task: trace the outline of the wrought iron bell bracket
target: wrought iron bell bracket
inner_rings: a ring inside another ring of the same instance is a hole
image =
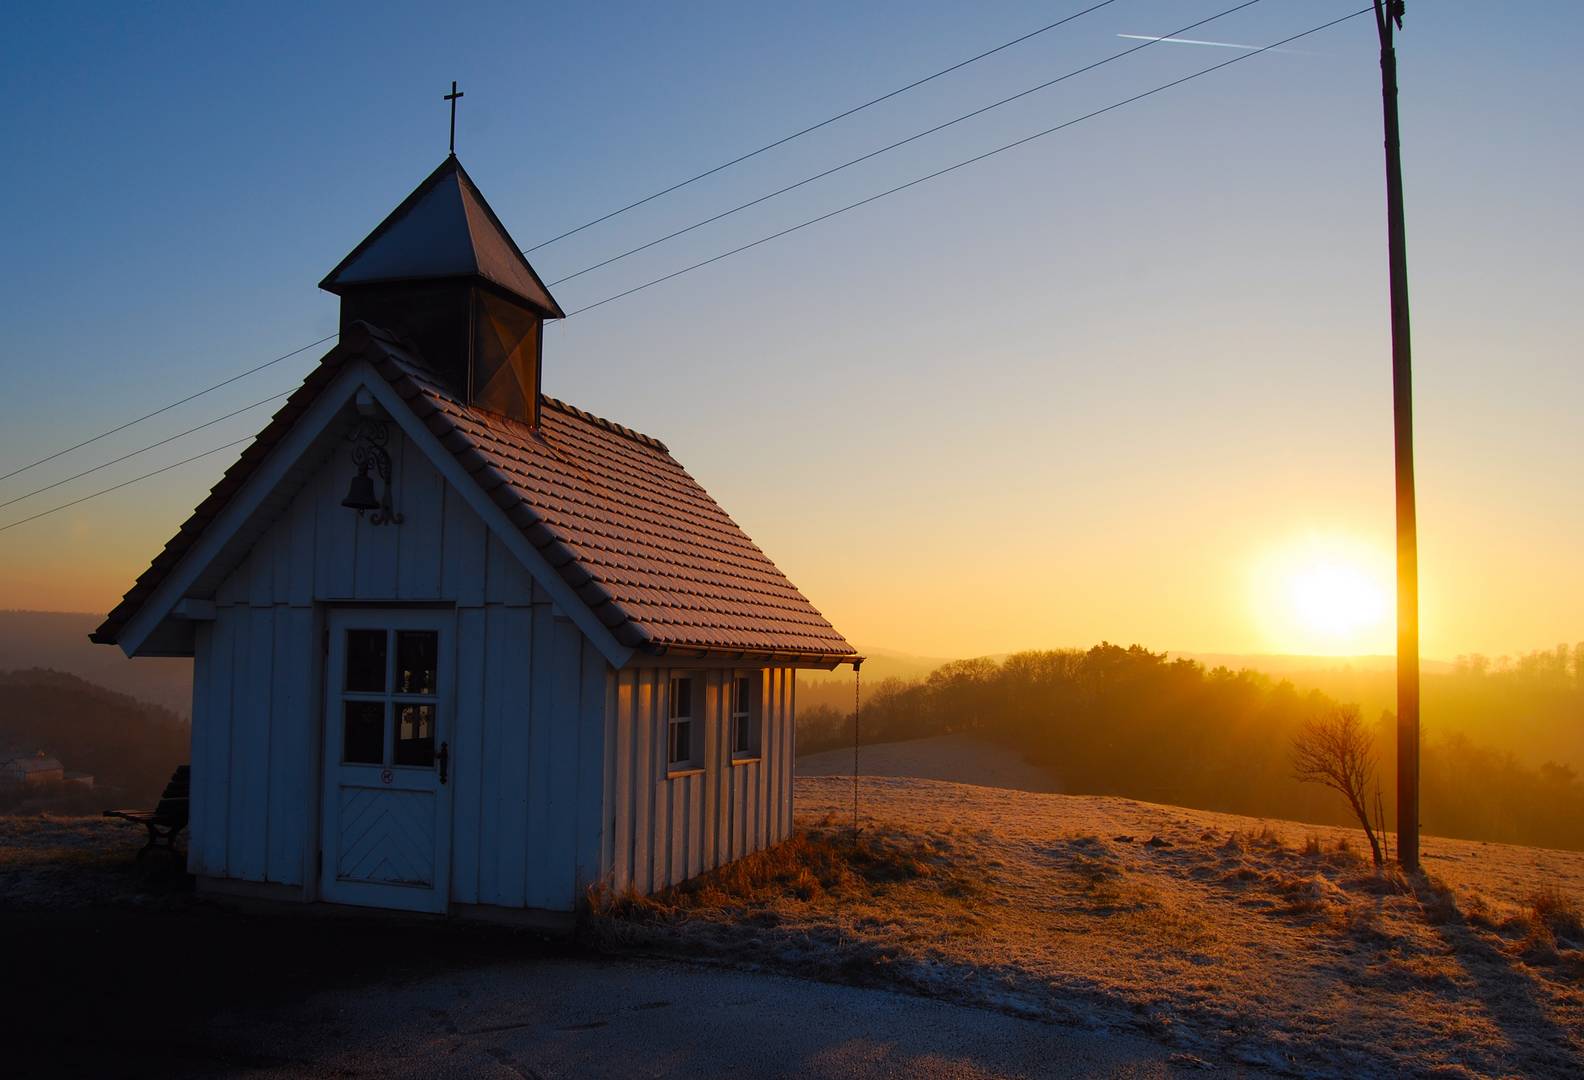
[[[342,505],[357,510],[360,516],[372,509],[368,519],[371,525],[402,524],[403,516],[394,510],[392,502],[392,461],[387,446],[389,439],[388,423],[382,420],[361,419],[347,432],[346,439],[352,444],[351,457],[358,470]],[[375,500],[369,475],[371,470],[378,475],[381,483],[380,497]]]

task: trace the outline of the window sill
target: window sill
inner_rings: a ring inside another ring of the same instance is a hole
[[[665,779],[670,780],[702,775],[705,773],[705,769],[701,767],[681,767],[679,768],[668,768]]]
[[[734,755],[731,759],[732,766],[740,766],[760,763],[762,759],[761,755],[757,754],[745,754],[741,755]]]

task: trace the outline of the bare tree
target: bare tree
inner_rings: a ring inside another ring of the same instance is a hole
[[[1384,863],[1379,839],[1371,823],[1366,800],[1367,793],[1375,783],[1376,763],[1371,737],[1362,723],[1358,706],[1341,706],[1330,710],[1324,715],[1306,722],[1295,737],[1293,745],[1293,776],[1301,782],[1317,783],[1331,788],[1343,796],[1358,819],[1370,843],[1375,864],[1378,868]]]

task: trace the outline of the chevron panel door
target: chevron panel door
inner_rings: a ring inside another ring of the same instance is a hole
[[[324,783],[319,886],[321,898],[334,902],[427,911],[445,911],[449,892],[450,836],[450,780],[449,757],[454,665],[454,613],[449,611],[335,610],[328,618],[324,716]]]

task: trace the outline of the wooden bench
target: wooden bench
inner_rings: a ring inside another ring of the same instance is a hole
[[[151,810],[104,810],[103,816],[121,819],[145,826],[148,831],[148,841],[138,853],[138,861],[142,862],[151,850],[160,847],[176,853],[175,839],[188,825],[189,813],[190,765],[183,764],[177,767],[156,807]]]

